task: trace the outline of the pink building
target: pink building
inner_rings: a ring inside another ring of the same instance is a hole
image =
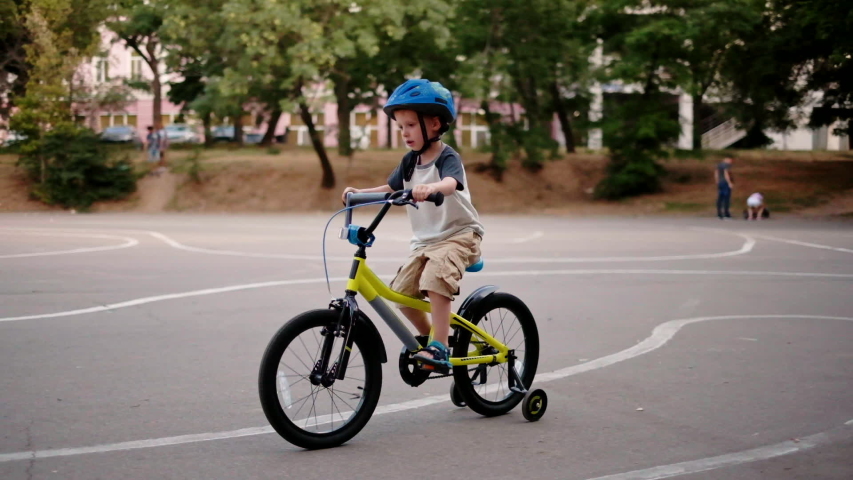
[[[84,79],[94,85],[109,83],[120,84],[126,79],[143,80],[152,78],[152,73],[146,62],[135,52],[116,41],[113,33],[105,29],[102,32],[102,50],[106,54],[94,58],[91,63],[83,67],[81,74]],[[379,109],[373,110],[368,105],[358,105],[350,115],[352,146],[363,149],[387,146],[389,120],[391,123],[391,144],[394,148],[403,146],[395,124]],[[135,90],[134,100],[121,110],[94,112],[84,118],[85,123],[97,131],[101,131],[109,126],[130,125],[135,127],[140,136],[144,137],[146,127],[153,124],[153,93]],[[490,137],[484,114],[478,103],[465,100],[457,100],[459,112],[456,127],[456,139],[459,145],[476,148],[487,143]],[[312,116],[317,129],[323,133],[325,146],[336,147],[338,142],[337,107],[336,103],[327,103]],[[288,130],[287,142],[294,145],[309,146],[310,142],[307,129],[298,113],[285,113],[280,118],[275,133],[282,136]],[[162,94],[161,107],[163,125],[168,125],[175,122],[181,111],[181,106],[169,102],[167,95],[169,82],[179,79],[175,74],[161,73]],[[260,109],[247,105],[243,124],[253,131],[264,133],[267,127],[266,114]],[[513,114],[513,109],[506,105],[494,104],[493,110],[504,115]],[[187,123],[200,125],[200,119],[186,114]],[[559,124],[554,125],[554,133],[560,136]],[[514,110],[518,116],[523,111],[517,105]],[[326,98],[332,92],[322,92]]]

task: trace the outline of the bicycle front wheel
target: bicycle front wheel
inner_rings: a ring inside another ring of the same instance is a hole
[[[380,395],[382,377],[381,362],[377,350],[371,347],[370,338],[365,336],[366,332],[353,331],[354,342],[349,357],[345,378],[327,386],[311,383],[311,373],[320,358],[326,341],[332,342],[328,364],[331,369],[343,348],[343,338],[330,336],[340,316],[335,310],[314,310],[295,317],[287,323],[274,335],[263,356],[259,376],[259,394],[264,413],[272,426],[286,440],[298,446],[308,449],[328,448],[340,445],[352,438],[364,427],[375,409]]]
[[[514,351],[516,356],[515,367],[525,388],[530,388],[537,370],[539,355],[539,342],[538,331],[534,318],[526,305],[518,298],[507,293],[497,292],[484,299],[477,316],[468,320]],[[473,411],[485,416],[495,416],[507,413],[523,399],[524,394],[509,390],[509,367],[507,362],[493,365],[485,364],[454,367],[453,372],[456,387],[462,398]],[[464,357],[496,353],[498,352],[478,336],[463,328],[458,328],[458,335],[453,353],[453,357]]]

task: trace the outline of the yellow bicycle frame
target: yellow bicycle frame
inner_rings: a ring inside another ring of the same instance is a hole
[[[429,302],[407,296],[392,290],[371,270],[364,259],[356,256],[354,260],[353,268],[356,272],[354,278],[348,279],[346,287],[348,291],[360,293],[365,299],[376,307],[377,297],[425,312],[430,313],[432,308]],[[499,353],[495,354],[481,355],[481,346],[469,352],[466,357],[450,357],[449,361],[454,366],[458,366],[493,363],[504,363],[508,361],[509,348],[472,323],[456,314],[451,312],[451,318],[450,325],[468,330],[483,341],[471,340],[473,345],[489,344]],[[386,315],[382,315],[384,319],[399,336],[399,328],[395,329]],[[395,314],[391,313],[398,323],[403,324]]]

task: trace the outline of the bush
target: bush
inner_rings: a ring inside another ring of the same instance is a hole
[[[45,203],[69,208],[88,209],[95,201],[120,199],[125,197],[136,190],[136,177],[132,165],[124,158],[112,159],[106,148],[92,130],[71,124],[62,124],[43,134],[40,138],[25,142],[21,147],[21,155],[18,164],[24,168],[33,182],[32,195]]]
[[[680,127],[677,118],[673,119],[660,108],[661,100],[657,95],[644,95],[630,99],[616,109],[613,116],[602,123],[605,144],[611,152],[611,158],[607,170],[608,175],[595,187],[595,197],[610,200],[661,191],[660,177],[666,172],[656,159],[666,158],[667,153],[664,147],[669,143],[678,138]]]

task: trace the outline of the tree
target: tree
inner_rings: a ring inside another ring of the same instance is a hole
[[[72,116],[72,107],[85,105],[90,100],[81,94],[77,103],[74,99],[75,74],[81,65],[97,48],[97,37],[89,35],[90,44],[81,43],[81,50],[74,46],[80,40],[75,38],[79,26],[68,22],[68,15],[72,11],[71,0],[32,0],[24,18],[29,42],[25,47],[28,65],[28,79],[25,96],[19,99],[19,110],[11,120],[11,127],[27,136],[20,149],[19,163],[28,174],[33,183],[31,193],[48,204],[86,208],[95,200],[122,197],[135,189],[135,177],[129,163],[111,161],[93,131],[75,125]],[[108,92],[95,95],[102,101],[114,102],[116,96]]]
[[[685,67],[682,61],[683,43],[679,42],[682,18],[667,9],[641,8],[645,5],[619,0],[603,2],[601,9],[594,14],[604,42],[603,49],[609,60],[599,72],[604,80],[622,82],[636,92],[625,95],[621,102],[611,102],[609,109],[606,103],[602,125],[605,146],[611,151],[608,175],[596,186],[595,195],[599,198],[614,199],[658,191],[661,187],[660,177],[665,169],[656,162],[667,155],[666,149],[678,136],[680,129],[677,115],[670,115],[663,106],[668,92],[674,91],[683,78]]]
[[[153,121],[155,125],[161,125],[162,96],[161,71],[161,29],[163,22],[164,13],[161,2],[154,0],[117,0],[112,4],[111,9],[113,13],[107,25],[127,47],[136,52],[148,66],[152,74],[150,84],[153,95]]]
[[[74,56],[91,54],[99,38],[97,27],[106,15],[104,0],[87,0],[69,1],[59,0],[52,2],[41,0],[1,0],[0,5],[0,99],[7,98],[6,102],[0,101],[0,121],[8,120],[10,111],[25,94],[31,71],[37,60],[33,58],[32,45],[34,41],[32,30],[27,25],[31,22],[30,15],[35,7],[47,23],[47,28],[52,34],[62,36],[61,42],[50,48],[60,56],[70,55]]]
[[[472,82],[475,92],[471,92],[474,98],[480,99],[490,128],[492,141],[492,168],[496,171],[503,169],[508,153],[507,148],[524,150],[526,157],[523,163],[532,168],[540,168],[546,150],[555,154],[557,145],[551,138],[551,123],[555,115],[559,119],[568,151],[574,151],[572,113],[587,89],[588,58],[595,44],[592,32],[585,22],[588,2],[563,0],[534,0],[522,3],[508,0],[491,1],[467,0],[459,3],[457,29],[462,53],[472,68],[472,80],[479,74],[479,79]],[[496,100],[512,104],[518,102],[523,108],[524,124],[515,119],[507,122],[491,112],[489,103]]]
[[[830,125],[837,121],[841,122],[837,134],[853,136],[853,83],[853,41],[850,34],[853,29],[853,15],[849,4],[843,1],[823,0],[808,1],[780,0],[771,3],[778,22],[786,26],[782,29],[796,47],[795,58],[800,62],[797,71],[807,78],[806,90],[822,92],[822,96],[817,107],[813,109],[810,119],[810,126],[815,127]]]
[[[679,60],[684,66],[683,71],[678,72],[678,83],[692,97],[693,123],[693,149],[698,150],[702,148],[701,142],[702,128],[701,120],[705,96],[712,87],[720,85],[722,69],[726,62],[743,61],[737,54],[737,47],[753,40],[754,32],[760,27],[762,19],[763,0],[660,0],[650,4],[651,8],[665,9],[658,16],[664,21],[671,17],[678,21],[669,24],[673,29],[673,40],[682,46]]]

